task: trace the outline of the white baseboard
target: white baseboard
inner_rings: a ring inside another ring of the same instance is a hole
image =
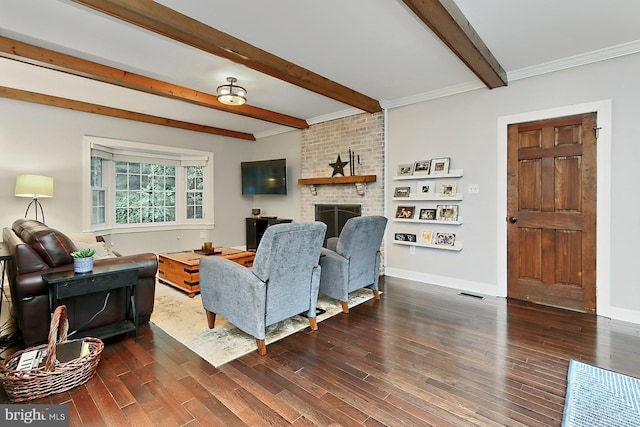
[[[442,276],[428,274],[388,267],[385,270],[385,275],[394,277],[426,283],[449,288],[458,289],[469,293],[480,294],[488,296],[504,297],[498,294],[499,290],[498,286],[484,283],[465,280]]]
[[[609,307],[606,313],[598,314],[612,319],[639,324],[640,324],[640,312],[623,308]]]

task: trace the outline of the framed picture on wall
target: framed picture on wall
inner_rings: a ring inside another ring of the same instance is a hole
[[[418,196],[423,197],[435,197],[436,193],[436,185],[434,180],[427,180],[423,181],[417,181],[417,192]]]
[[[433,231],[431,230],[422,230],[421,234],[421,238],[420,242],[424,244],[431,244],[433,239]]]
[[[449,173],[450,158],[439,158],[437,159],[432,159],[431,162],[430,175],[445,175]]]
[[[405,187],[396,187],[394,191],[394,197],[409,197],[410,195],[411,187],[407,186]]]
[[[454,246],[455,238],[455,234],[451,233],[446,233],[438,232],[435,237],[435,244],[437,245],[448,246]]]
[[[458,205],[438,205],[437,208],[436,219],[440,221],[458,221]]]
[[[420,161],[416,161],[414,164],[414,168],[413,175],[416,176],[423,175],[427,175],[429,174],[430,166],[430,160],[422,160]]]
[[[413,164],[401,164],[398,166],[397,175],[400,176],[411,176],[413,173]]]
[[[445,198],[448,197],[455,197],[457,194],[457,184],[455,183],[442,183],[441,185],[440,183],[439,193],[439,197]]]
[[[420,209],[420,212],[419,219],[424,220],[435,220],[436,218],[437,213],[436,209],[433,209],[428,208],[424,209]]]
[[[415,210],[415,206],[398,206],[395,217],[401,219],[409,219],[413,218]]]

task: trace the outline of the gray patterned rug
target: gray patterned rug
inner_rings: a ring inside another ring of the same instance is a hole
[[[185,293],[165,284],[157,283],[156,289],[154,310],[151,317],[151,321],[174,338],[188,347],[216,367],[256,350],[257,346],[255,338],[239,330],[218,315],[214,329],[208,329],[206,317],[199,294],[190,299]],[[308,327],[309,323],[305,317],[295,316],[267,328],[266,341],[267,345]],[[318,323],[341,312],[341,307],[339,302],[320,295],[317,307],[327,311],[317,316]],[[373,298],[372,290],[362,289],[352,292],[349,296],[349,307],[355,306]]]
[[[588,426],[607,427],[640,426],[640,379],[628,376],[586,364],[572,359],[569,364],[567,393],[565,403],[562,427],[577,426],[584,427]]]

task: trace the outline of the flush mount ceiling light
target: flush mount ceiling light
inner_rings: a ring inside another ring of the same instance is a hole
[[[238,80],[233,77],[227,77],[228,85],[222,85],[217,88],[217,97],[218,101],[226,105],[238,106],[242,105],[246,103],[246,90],[242,87],[233,84]]]

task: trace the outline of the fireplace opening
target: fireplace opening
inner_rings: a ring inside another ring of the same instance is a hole
[[[325,246],[327,238],[340,236],[339,235],[347,220],[353,217],[361,216],[361,205],[345,204],[315,204],[315,220],[323,222],[327,225],[327,232],[325,238]]]

